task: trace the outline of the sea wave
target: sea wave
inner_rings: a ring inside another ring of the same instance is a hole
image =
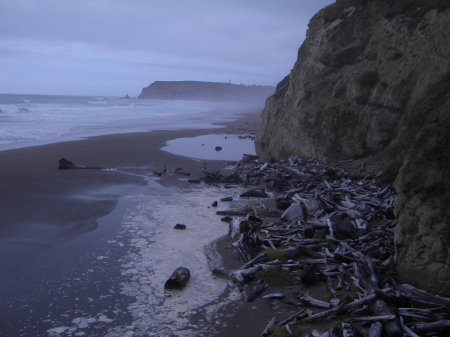
[[[105,104],[108,102],[104,101],[95,101],[91,102],[88,102],[88,104]]]
[[[5,105],[0,107],[0,113],[10,114],[14,114],[22,112],[29,112],[29,109],[25,108],[26,107],[21,107],[10,105]]]

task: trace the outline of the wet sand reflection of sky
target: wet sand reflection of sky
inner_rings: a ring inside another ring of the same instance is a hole
[[[178,155],[199,159],[210,160],[240,160],[244,154],[255,154],[255,149],[253,140],[249,138],[239,138],[243,136],[236,135],[218,134],[212,134],[189,138],[179,138],[174,140],[168,141],[166,146],[161,149],[163,150]],[[216,147],[222,148],[217,152]]]

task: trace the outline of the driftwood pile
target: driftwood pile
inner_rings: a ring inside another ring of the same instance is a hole
[[[292,157],[288,160],[259,163],[256,156],[245,156],[236,166],[235,170],[230,176],[224,176],[219,172],[205,172],[205,181],[227,184],[241,184],[249,187],[250,194],[245,194],[240,197],[276,198],[276,207],[281,211],[276,219],[273,214],[255,206],[253,212],[227,211],[217,213],[229,216],[223,220],[229,222],[231,238],[239,256],[245,264],[238,270],[214,269],[213,274],[231,279],[240,285],[248,285],[253,288],[246,300],[252,301],[262,294],[269,286],[262,275],[269,270],[276,270],[280,273],[288,273],[291,278],[290,288],[295,300],[286,303],[302,309],[278,322],[274,317],[261,335],[270,336],[274,328],[284,329],[287,335],[295,336],[294,327],[320,321],[341,320],[340,324],[325,332],[312,331],[310,336],[390,336],[450,336],[450,298],[439,297],[405,284],[398,284],[393,276],[389,276],[394,262],[394,230],[396,223],[393,213],[394,192],[392,186],[380,187],[376,185],[377,175],[363,175],[346,172],[338,167],[344,162],[329,163],[325,161],[307,160]],[[321,299],[310,297],[307,286],[325,284],[329,294]],[[286,294],[281,292],[267,294],[262,298],[284,298]],[[271,260],[267,252],[275,252],[282,258]]]

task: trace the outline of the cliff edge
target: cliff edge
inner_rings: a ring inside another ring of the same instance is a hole
[[[253,85],[249,86],[226,83],[210,82],[192,81],[156,81],[147,87],[142,89],[141,93],[137,98],[142,99],[183,100],[196,100],[219,101],[240,101],[242,102],[259,101],[264,104],[265,99],[274,93],[275,88],[270,86],[261,86]]]
[[[284,158],[294,155],[312,158],[326,157],[333,160],[363,158],[365,162],[377,162],[397,191],[396,211],[397,225],[395,236],[397,273],[402,280],[441,294],[450,294],[450,153],[450,28],[450,3],[443,0],[420,1],[362,0],[341,0],[323,9],[311,19],[306,39],[298,52],[298,58],[290,74],[279,83],[274,94],[266,101],[255,142],[258,154],[264,158]]]

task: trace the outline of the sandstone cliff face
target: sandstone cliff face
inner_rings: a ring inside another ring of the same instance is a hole
[[[435,0],[419,7],[414,1],[339,1],[316,14],[310,22],[306,40],[299,50],[298,59],[291,73],[277,85],[275,94],[266,101],[256,139],[257,153],[264,157],[284,158],[294,154],[299,156],[332,159],[369,158],[382,160],[395,183],[398,196],[396,211],[398,222],[396,237],[397,250],[396,254],[398,275],[407,281],[440,293],[450,293],[450,264],[449,184],[450,177],[448,152],[450,124],[449,120],[450,38],[450,11],[448,2]]]
[[[273,94],[275,88],[268,86],[254,86],[239,85],[228,83],[205,82],[195,81],[156,81],[144,89],[137,98],[144,99],[182,100],[197,100],[220,101],[259,101],[263,103],[266,98]]]

